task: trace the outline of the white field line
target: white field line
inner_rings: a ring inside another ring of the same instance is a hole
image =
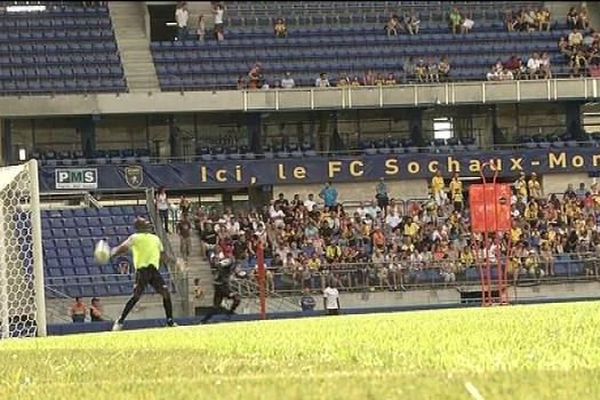
[[[473,400],[485,400],[484,398],[476,387],[470,382],[465,382],[465,384],[464,385],[467,391],[471,396]]]
[[[159,377],[131,379],[115,379],[97,380],[93,382],[96,387],[106,386],[137,385],[153,385],[160,384],[162,385],[188,383],[211,383],[217,385],[227,382],[231,382],[248,381],[255,382],[274,379],[278,380],[289,379],[309,381],[316,380],[342,378],[401,378],[419,374],[403,373],[378,373],[374,374],[368,371],[338,371],[329,373],[305,373],[297,375],[291,373],[287,374],[247,374],[231,376],[219,374],[204,375],[196,377]],[[29,385],[43,385],[49,387],[63,387],[80,386],[81,382],[71,381],[64,381],[54,380],[50,381],[30,379],[25,383],[20,384],[25,387]]]

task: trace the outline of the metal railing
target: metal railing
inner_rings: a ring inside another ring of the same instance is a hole
[[[158,214],[155,199],[155,191],[152,187],[146,190],[146,204],[148,212],[156,233],[160,238],[162,242],[168,258],[167,266],[170,272],[175,274],[181,278],[174,281],[176,286],[184,301],[185,312],[188,313],[189,301],[189,280],[187,272],[183,270],[179,264],[175,261],[177,258],[167,234],[162,223],[161,218]]]
[[[270,293],[286,296],[297,295],[305,288],[315,291],[323,290],[332,278],[340,291],[374,291],[378,290],[403,291],[421,289],[436,289],[480,285],[479,267],[483,261],[476,261],[467,265],[461,265],[459,260],[411,262],[407,261],[375,263],[371,262],[350,264],[346,263],[334,264],[326,264],[321,267],[308,273],[298,270],[286,272],[270,269],[267,278],[267,287]],[[517,275],[509,268],[509,286],[524,286],[596,281],[600,280],[600,257],[593,253],[572,253],[569,260],[554,259],[552,263],[546,263],[542,260],[530,269],[521,263]],[[498,257],[498,262],[492,263],[492,273],[493,279],[497,273],[499,260],[504,269],[507,257]],[[249,273],[243,278],[236,278],[233,282],[250,281],[255,288],[257,284],[253,273]],[[560,271],[554,276],[546,274],[546,270]],[[453,273],[453,278],[446,277]]]

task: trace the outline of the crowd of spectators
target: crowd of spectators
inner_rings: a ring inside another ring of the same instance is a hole
[[[594,77],[598,76],[600,61],[600,35],[592,29],[585,31],[576,28],[566,37],[559,38],[558,46],[561,54],[567,59],[569,64],[571,77],[584,77],[589,75]]]
[[[512,229],[504,235],[491,236],[489,248],[485,248],[482,235],[471,232],[465,187],[456,173],[449,182],[439,172],[431,179],[429,199],[405,203],[394,200],[384,179],[376,184],[373,200],[362,203],[352,211],[343,206],[334,185],[329,182],[318,195],[322,201],[317,202],[313,193],[303,200],[297,193],[291,200],[281,194],[263,209],[236,215],[229,210],[221,214],[206,213],[200,209],[195,216],[195,224],[213,262],[226,257],[234,257],[237,263],[237,275],[241,280],[254,277],[256,261],[256,245],[259,240],[264,244],[268,268],[267,279],[270,290],[290,289],[322,289],[327,282],[334,282],[339,289],[386,288],[390,290],[405,290],[408,285],[417,283],[420,270],[433,272],[439,282],[449,286],[465,279],[466,271],[477,266],[489,254],[491,264],[504,263],[510,247],[509,275],[515,285],[522,280],[538,281],[543,277],[555,275],[555,257],[564,253],[600,253],[600,234],[599,227],[600,193],[597,183],[588,188],[582,183],[576,191],[570,185],[562,196],[544,194],[540,181],[532,173],[528,180],[523,173],[514,183],[514,194],[512,198]],[[586,265],[587,273],[597,276],[597,264]]]
[[[486,80],[491,81],[520,80],[525,79],[552,79],[553,75],[552,72],[550,55],[546,52],[540,53],[535,53],[525,62],[521,58],[514,55],[504,62],[499,58],[486,75]]]
[[[525,9],[510,11],[506,12],[505,22],[508,32],[520,32],[547,31],[551,30],[551,12],[546,8],[541,8],[537,10],[533,9]]]
[[[415,35],[419,33],[421,20],[414,14],[406,14],[402,17],[398,16],[397,14],[393,13],[390,17],[384,28],[384,29],[388,36],[396,36],[400,33],[403,33],[411,35]]]

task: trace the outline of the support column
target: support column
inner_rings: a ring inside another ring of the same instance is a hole
[[[13,162],[12,145],[12,136],[11,129],[12,127],[11,120],[7,119],[2,119],[0,122],[0,165],[7,165]]]
[[[249,146],[252,152],[257,153],[261,153],[263,144],[262,131],[262,113],[251,113],[247,115],[246,121],[248,136],[248,140]]]
[[[571,134],[575,140],[587,140],[585,133],[582,126],[582,122],[581,107],[582,103],[575,101],[565,103],[566,128],[567,132]]]
[[[425,146],[425,139],[423,133],[423,109],[419,108],[414,108],[409,113],[409,121],[410,137],[412,141],[416,146],[421,147]]]
[[[179,157],[181,153],[181,143],[179,131],[178,126],[177,128],[174,115],[170,115],[168,118],[169,138],[169,145],[170,153],[171,157]]]
[[[96,125],[100,117],[93,115],[83,119],[80,126],[80,133],[81,137],[82,149],[86,158],[92,158],[94,153],[96,150]]]

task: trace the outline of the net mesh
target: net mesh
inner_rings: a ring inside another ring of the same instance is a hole
[[[24,165],[0,168],[0,338],[35,336],[37,328],[36,323],[36,315],[37,311],[34,278],[32,218],[31,201],[31,192],[32,184],[29,169]]]

